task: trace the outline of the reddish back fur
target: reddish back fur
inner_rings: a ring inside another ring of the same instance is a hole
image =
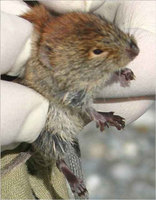
[[[29,21],[34,24],[34,27],[39,31],[41,31],[41,27],[52,18],[52,16],[44,6],[40,5],[36,6],[32,8],[31,9],[31,10],[26,13],[20,16],[23,18]]]

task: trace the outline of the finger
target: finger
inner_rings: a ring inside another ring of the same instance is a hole
[[[54,10],[59,13],[63,13],[73,11],[80,11],[87,12],[95,10],[103,4],[105,0],[98,1],[90,0],[83,1],[79,0],[70,1],[58,0],[60,1],[50,0],[40,0],[38,1],[45,5],[49,8],[53,9]]]
[[[14,143],[26,142],[31,143],[37,138],[45,124],[49,103],[42,96],[30,89],[21,85],[4,81],[1,81],[1,91],[3,95],[2,94],[1,101],[1,138],[2,150],[6,150],[11,145]]]
[[[32,24],[27,21],[19,17],[12,15],[4,13],[2,13],[1,18],[1,74],[3,74],[8,73],[12,71],[12,75],[16,76],[20,70],[20,69],[27,60],[30,54],[30,43],[28,48],[26,49],[25,50],[25,45],[32,32]],[[25,56],[21,56],[21,52],[23,52]]]
[[[16,1],[8,0],[6,1],[1,1],[1,11],[2,11],[8,14],[16,15],[20,15],[26,12],[30,9],[24,1]]]

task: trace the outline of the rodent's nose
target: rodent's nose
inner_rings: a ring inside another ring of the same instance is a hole
[[[129,48],[126,48],[126,50],[130,59],[134,59],[139,53],[139,49],[136,44],[132,41],[131,41],[129,45]]]

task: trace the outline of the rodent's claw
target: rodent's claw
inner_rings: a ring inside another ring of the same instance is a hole
[[[90,109],[88,113],[89,113],[93,121],[94,120],[96,123],[96,127],[101,129],[100,130],[100,131],[104,131],[104,128],[107,127],[109,128],[109,126],[114,126],[119,130],[123,129],[125,125],[125,121],[124,118],[121,117],[117,115],[114,115],[114,112],[107,112],[109,113],[103,112],[97,112],[96,110],[92,109]]]
[[[99,120],[99,121],[96,122],[96,127],[101,129],[99,130],[102,132],[103,132],[105,127],[107,126],[109,129],[109,124],[107,122],[103,122]]]
[[[94,120],[96,123],[96,127],[101,129],[100,130],[100,131],[104,131],[104,127],[106,126],[109,127],[108,124],[103,116],[104,115],[102,115],[95,110],[91,110],[90,113],[92,120]]]
[[[121,117],[117,115],[113,115],[109,117],[108,121],[111,126],[114,126],[119,130],[123,129],[125,126],[125,122],[124,118]]]
[[[75,182],[72,184],[70,184],[72,192],[80,197],[85,197],[88,193],[88,192],[82,180],[78,179],[77,178],[76,182]]]
[[[103,113],[99,112],[101,113],[97,113],[102,116],[101,119],[103,116],[103,124],[101,120],[98,122],[99,126],[101,131],[103,131],[105,126],[109,127],[109,125],[112,126],[114,126],[119,130],[123,129],[125,125],[125,121],[124,118],[121,117],[117,115],[113,115],[115,114],[112,112],[107,113]]]

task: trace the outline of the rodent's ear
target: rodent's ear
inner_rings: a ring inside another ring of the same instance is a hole
[[[89,57],[90,59],[100,57],[106,57],[108,54],[108,52],[99,48],[94,48],[90,50],[89,53]]]
[[[42,63],[47,67],[51,69],[52,69],[52,67],[50,63],[49,56],[49,54],[52,50],[52,48],[47,45],[42,45],[39,50],[39,58]]]

